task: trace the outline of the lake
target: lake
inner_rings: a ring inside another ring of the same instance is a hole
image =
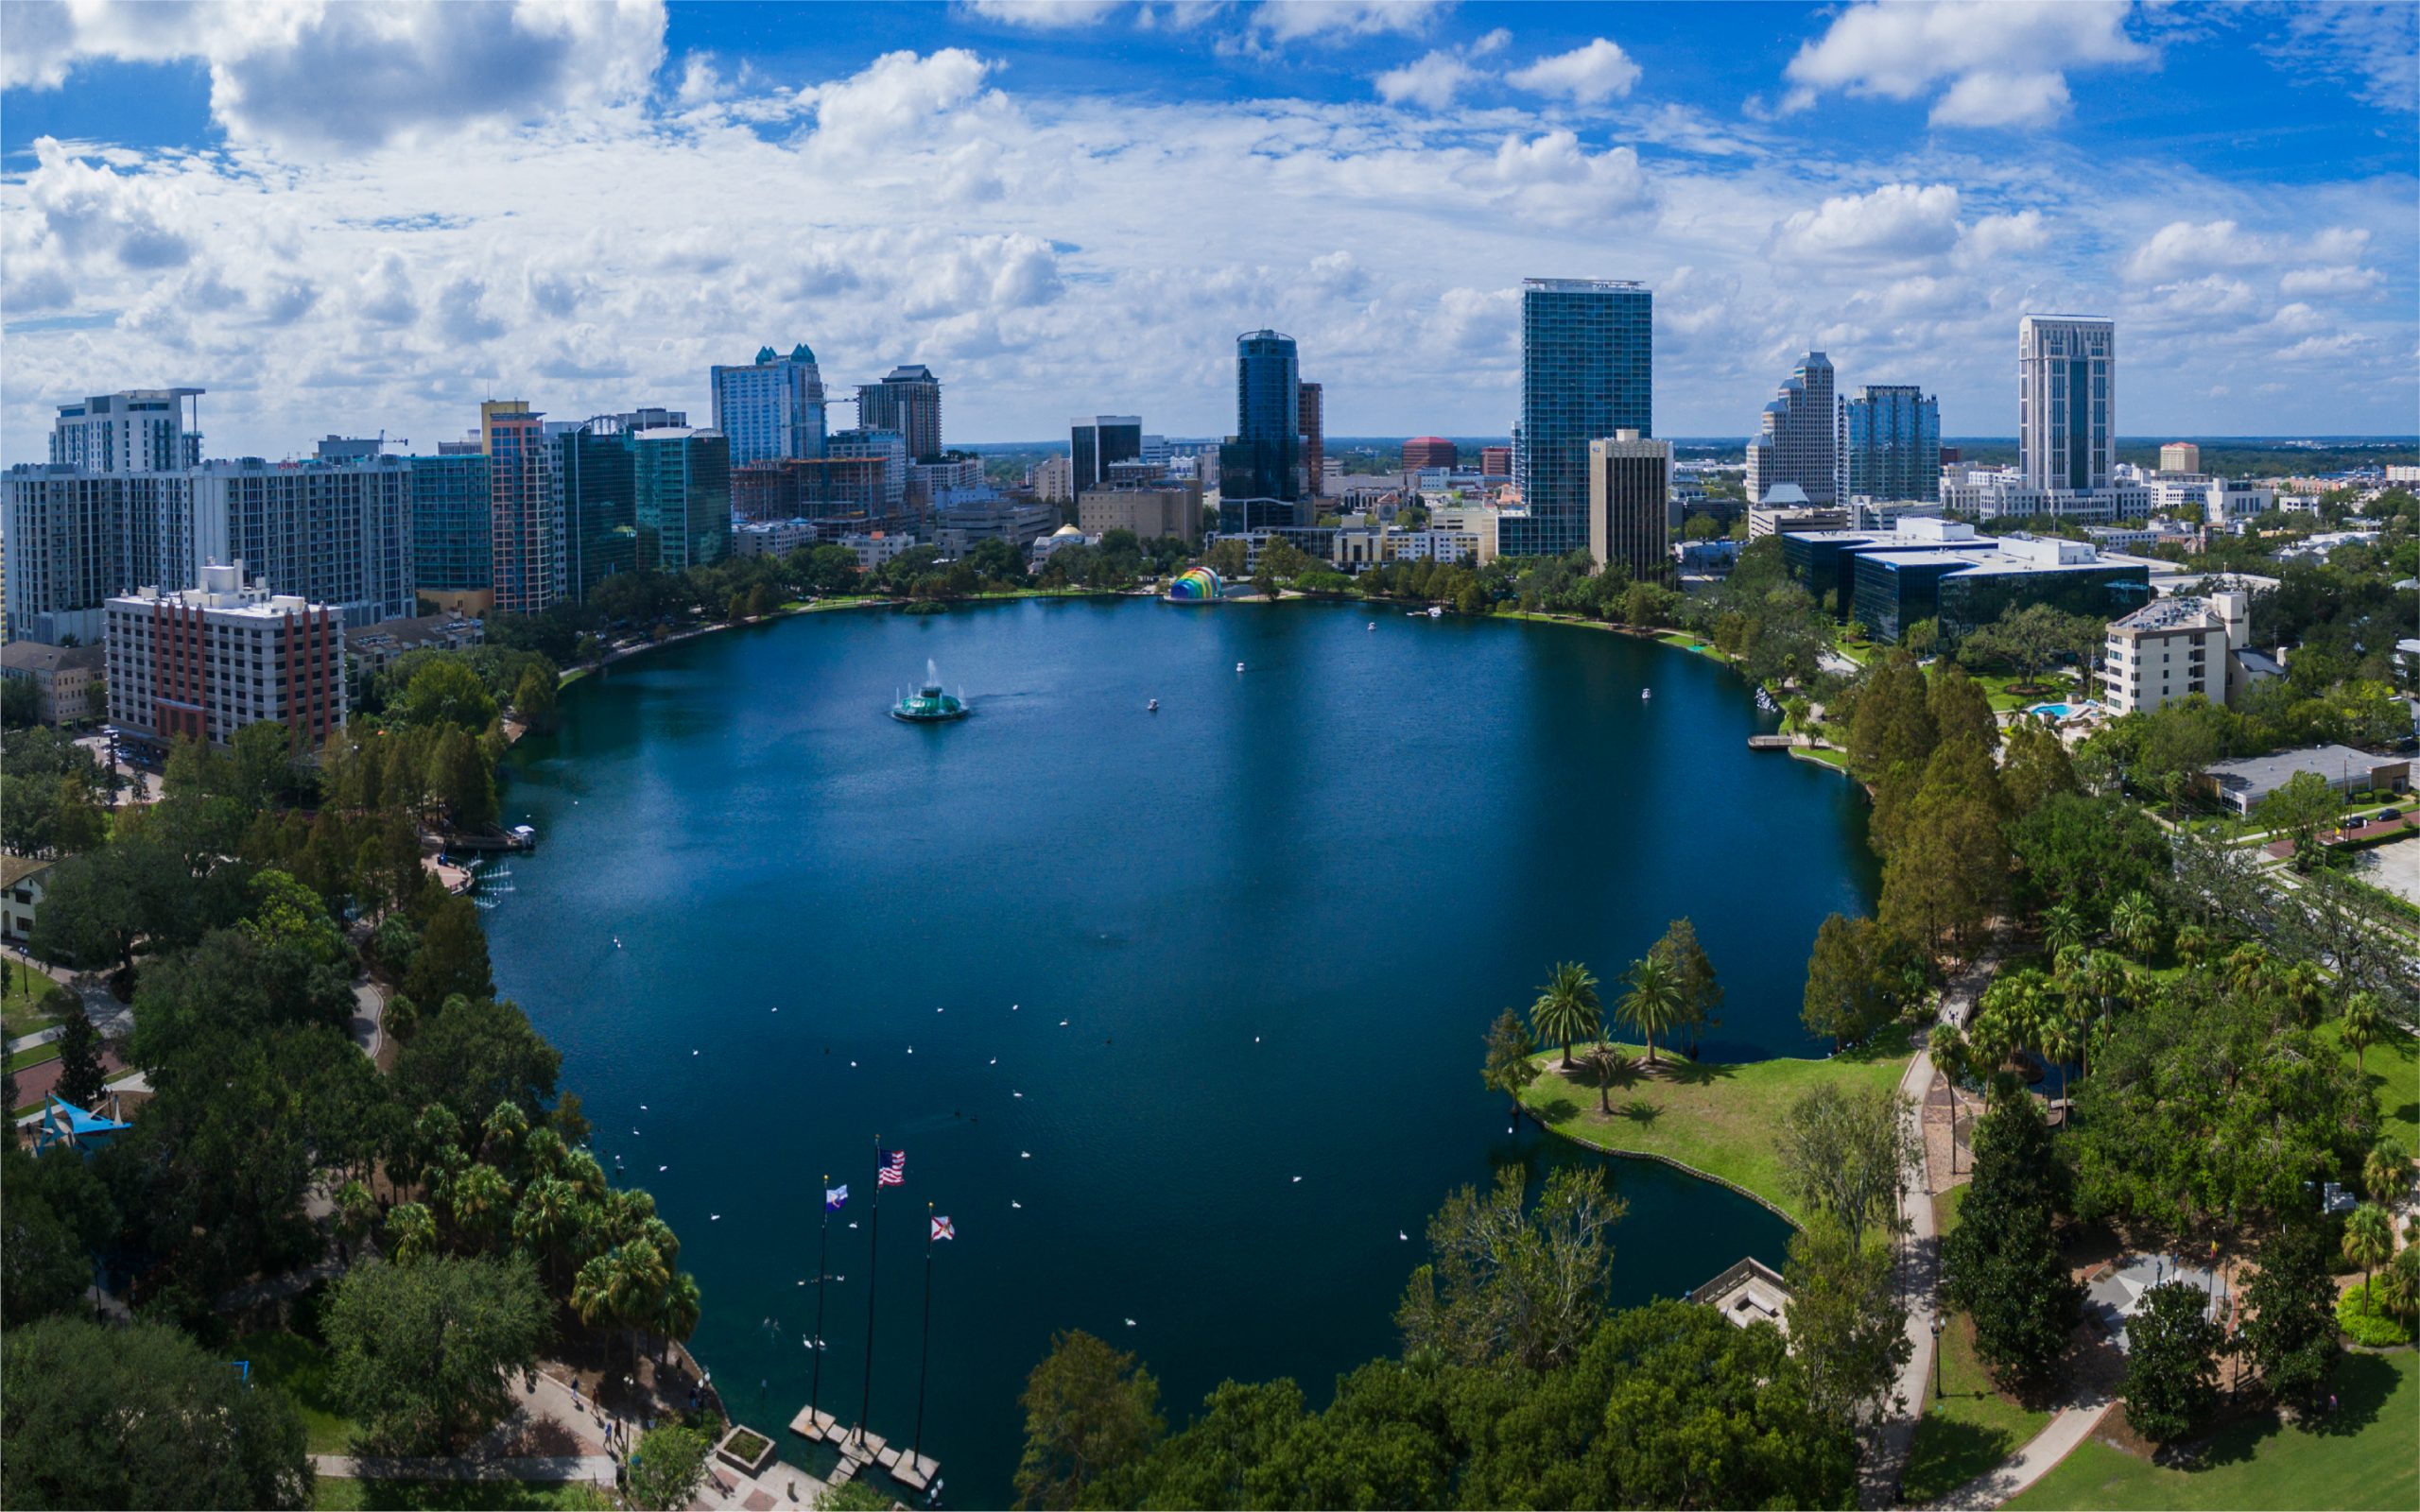
[[[563,1055],[562,1088],[584,1099],[600,1158],[654,1193],[705,1296],[695,1349],[735,1413],[812,1464],[786,1425],[808,1399],[820,1196],[827,1174],[853,1195],[833,1223],[821,1403],[854,1422],[861,1396],[875,1143],[907,1152],[906,1184],[885,1190],[871,1427],[901,1443],[914,1431],[927,1202],[957,1229],[936,1255],[925,1440],[957,1505],[1005,1504],[1022,1435],[1017,1392],[1057,1329],[1083,1328],[1143,1356],[1178,1424],[1219,1380],[1295,1376],[1322,1403],[1336,1374],[1394,1348],[1393,1311],[1442,1200],[1504,1164],[1591,1160],[1522,1126],[1478,1083],[1485,1026],[1503,1006],[1527,1005],[1557,959],[1581,958],[1610,982],[1679,915],[1691,916],[1728,994],[1709,1059],[1824,1053],[1797,1022],[1805,961],[1823,916],[1872,906],[1863,799],[1837,773],[1744,745],[1771,724],[1741,679],[1704,657],[1603,631],[1320,604],[1183,607],[1140,600],[1025,600],[918,618],[883,611],[818,613],[666,646],[566,688],[559,730],[517,748],[505,811],[541,833],[487,914],[497,980]],[[1616,1293],[1624,1303],[1686,1291],[1749,1253],[1779,1264],[1788,1226],[1737,1195],[1649,1162],[1607,1161],[1629,1215],[1614,1231]],[[961,723],[919,728],[885,714],[931,661],[976,712]]]

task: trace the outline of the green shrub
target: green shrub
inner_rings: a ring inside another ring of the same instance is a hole
[[[2357,1286],[2343,1294],[2337,1306],[2337,1320],[2343,1333],[2355,1343],[2369,1347],[2379,1348],[2409,1343],[2413,1335],[2406,1325],[2381,1311],[2375,1311],[2366,1287]]]

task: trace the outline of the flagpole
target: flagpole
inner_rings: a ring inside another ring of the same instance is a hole
[[[828,1287],[828,1246],[831,1203],[829,1198],[830,1181],[828,1173],[822,1177],[824,1198],[822,1206],[821,1231],[819,1254],[819,1275],[817,1282],[817,1306],[813,1343],[814,1356],[811,1378],[809,1421],[811,1425],[818,1425],[817,1410],[820,1400],[820,1383],[821,1364],[824,1349],[824,1301]]]
[[[923,1342],[920,1352],[920,1371],[918,1401],[910,1460],[921,1474],[921,1435],[929,1357],[930,1316],[933,1245],[932,1203],[928,1202],[927,1242],[925,1258],[925,1293]]]
[[[861,1446],[865,1440],[870,1404],[873,1347],[875,1287],[877,1277],[879,1193],[881,1185],[881,1141],[877,1134],[877,1171],[870,1211],[870,1245],[868,1267],[868,1314],[860,1415],[856,1434]]]

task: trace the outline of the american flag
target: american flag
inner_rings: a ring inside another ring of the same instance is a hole
[[[954,1227],[949,1217],[937,1215],[931,1218],[930,1239],[935,1241],[955,1240]]]
[[[884,1154],[878,1168],[877,1178],[878,1185],[904,1185],[905,1151],[891,1151]]]

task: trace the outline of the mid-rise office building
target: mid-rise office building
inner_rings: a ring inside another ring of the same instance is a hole
[[[1807,352],[1761,412],[1759,434],[1747,442],[1746,491],[1750,504],[1761,504],[1776,485],[1796,485],[1809,504],[1819,507],[1835,505],[1842,500],[1840,423],[1835,370],[1824,352]]]
[[[1435,468],[1452,470],[1458,465],[1459,455],[1456,443],[1446,438],[1431,435],[1406,439],[1402,451],[1402,465],[1405,472],[1414,472]]]
[[[1867,385],[1844,404],[1847,495],[1883,501],[1936,501],[1938,496],[1941,468],[1940,428],[1937,399],[1925,395],[1917,386]]]
[[[1079,498],[1077,525],[1082,534],[1095,537],[1115,529],[1130,530],[1146,541],[1172,536],[1191,545],[1201,541],[1202,498],[1199,484],[1186,481],[1108,486],[1085,490]]]
[[[909,462],[931,462],[942,456],[941,386],[928,368],[922,365],[905,365],[894,368],[879,384],[861,385],[858,389],[858,427],[894,431],[901,435]]]
[[[1612,438],[1594,440],[1589,445],[1589,550],[1600,568],[1618,568],[1634,580],[1662,582],[1670,576],[1671,508],[1668,497],[1673,451],[1668,441],[1641,438],[1636,431],[1625,428]]]
[[[2020,319],[2019,469],[2025,485],[2048,492],[2087,493],[2107,489],[2115,483],[2114,421],[2114,320],[2099,318],[2027,315]]]
[[[1292,337],[1264,328],[1237,337],[1236,429],[1220,450],[1219,483],[1221,529],[1231,532],[1308,524],[1298,517],[1304,493],[1302,415],[1297,347]]]
[[[1513,482],[1521,496],[1523,514],[1501,521],[1500,553],[1519,557],[1564,554],[1588,547],[1589,442],[1630,430],[1652,438],[1651,293],[1635,282],[1568,279],[1526,279],[1522,290],[1522,392],[1513,452]]]
[[[635,474],[634,528],[636,563],[643,569],[677,572],[719,561],[731,554],[733,523],[728,440],[717,430],[661,426],[628,433]]]
[[[1298,382],[1298,431],[1302,438],[1302,464],[1304,471],[1303,498],[1315,499],[1324,492],[1325,474],[1323,389],[1320,383]]]
[[[412,542],[417,593],[445,610],[482,615],[493,603],[493,556],[489,459],[475,443],[441,443],[439,455],[407,457],[412,491]]]
[[[484,401],[480,413],[480,445],[489,464],[493,608],[507,613],[537,613],[564,596],[562,507],[560,481],[551,466],[553,451],[542,415],[519,400]]]
[[[1112,467],[1119,462],[1140,459],[1142,449],[1142,421],[1138,416],[1103,415],[1075,418],[1070,424],[1070,499],[1083,490],[1108,484]]]
[[[199,465],[202,455],[198,413],[201,387],[120,391],[60,405],[49,440],[49,460],[55,465],[99,474],[121,475],[182,472]]]
[[[106,613],[108,705],[111,719],[127,738],[156,747],[182,738],[224,746],[241,728],[267,720],[286,725],[297,746],[315,747],[345,723],[344,627],[340,611],[296,595],[273,594],[260,582],[246,583],[241,562],[203,565],[198,586],[173,592],[148,586],[107,601]]]
[[[804,342],[784,358],[769,346],[760,350],[752,365],[714,366],[710,370],[713,400],[713,428],[726,436],[734,468],[786,457],[810,458],[824,455],[827,438],[825,391],[815,356]],[[938,435],[938,401],[935,397],[934,424]]]

